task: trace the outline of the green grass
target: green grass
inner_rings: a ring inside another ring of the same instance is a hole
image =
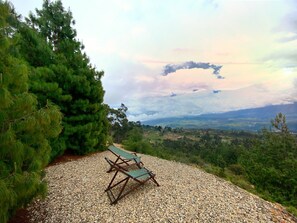
[[[297,217],[297,208],[290,206],[285,208],[287,209],[286,210],[292,214],[296,217]]]

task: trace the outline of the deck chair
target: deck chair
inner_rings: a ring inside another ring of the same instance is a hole
[[[115,161],[114,162],[119,165],[120,165],[127,170],[136,165],[136,166],[139,170],[143,165],[142,160],[141,162],[141,157],[137,156],[136,153],[130,153],[123,150],[113,145],[112,145],[108,147],[108,150],[117,157]],[[111,166],[109,170],[107,171],[108,173],[112,171],[114,168]]]
[[[160,186],[156,180],[155,179],[155,174],[151,171],[143,167],[139,169],[127,171],[127,170],[116,163],[107,158],[105,158],[106,160],[112,168],[116,170],[116,171],[111,181],[105,191],[107,194],[109,198],[110,202],[110,204],[115,204],[121,199],[128,194],[140,186],[144,184],[148,181],[151,180],[158,186]],[[115,183],[114,182],[118,174],[118,173],[122,173],[125,177],[125,178]],[[137,183],[133,186],[129,185],[125,191],[127,184],[130,179]],[[119,186],[118,191],[117,189],[116,193],[111,190],[116,187]]]

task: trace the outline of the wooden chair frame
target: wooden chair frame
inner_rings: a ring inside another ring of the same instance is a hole
[[[132,191],[146,183],[147,181],[151,180],[158,186],[160,186],[156,180],[155,179],[155,174],[151,171],[143,167],[139,169],[127,171],[127,170],[116,163],[112,161],[107,158],[105,158],[108,163],[110,164],[111,168],[116,170],[116,171],[113,177],[108,186],[105,190],[110,200],[110,204],[115,204],[121,199]],[[125,191],[127,184],[130,179],[135,181],[137,184],[134,186],[130,188]],[[125,177],[125,178],[115,183],[114,182],[119,172],[126,176]],[[122,183],[122,186],[117,194],[114,194],[111,190],[117,186],[120,186]]]

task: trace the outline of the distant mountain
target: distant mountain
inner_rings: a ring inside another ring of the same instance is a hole
[[[270,128],[271,125],[270,122],[280,112],[287,116],[286,118],[289,129],[294,132],[297,132],[297,101],[293,104],[273,105],[257,108],[246,109],[233,111],[222,113],[205,114],[196,116],[191,116],[177,117],[165,118],[145,121],[142,123],[146,125],[161,126],[166,126],[176,128],[194,128],[203,129],[208,128],[219,129],[255,131],[261,130],[263,128]]]

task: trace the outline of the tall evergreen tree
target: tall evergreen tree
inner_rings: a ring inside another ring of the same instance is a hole
[[[38,107],[43,107],[50,101],[57,105],[61,104],[66,103],[72,100],[71,95],[64,91],[59,85],[57,74],[54,70],[57,70],[57,65],[54,64],[55,60],[55,55],[51,48],[41,35],[37,32],[23,23],[18,30],[18,50],[19,52],[27,62],[30,66],[29,88],[30,92],[33,92],[38,98]],[[58,156],[63,154],[66,148],[65,141],[62,136],[57,138],[51,139],[50,143],[52,148],[51,153],[51,160]],[[63,67],[63,71],[67,72],[67,69]]]
[[[60,107],[63,114],[63,131],[60,140],[60,142],[55,145],[59,146],[63,140],[68,149],[74,150],[77,154],[83,154],[105,148],[106,144],[108,120],[107,119],[107,112],[103,103],[103,99],[104,93],[101,81],[101,77],[103,76],[103,72],[98,72],[91,64],[86,54],[82,52],[84,47],[76,38],[76,30],[71,27],[75,24],[71,11],[65,11],[60,0],[53,2],[45,0],[41,10],[36,10],[36,15],[31,14],[27,20],[28,24],[37,31],[51,49],[53,56],[41,65],[45,65],[47,61],[51,61],[47,67],[54,73],[50,74],[52,81],[56,83],[61,92],[62,97],[51,97],[48,93],[42,92],[38,92],[36,88],[32,87],[32,91],[38,95],[38,99],[45,96]],[[31,62],[32,66],[38,67],[38,64]]]
[[[48,163],[51,149],[49,144],[48,139],[56,137],[61,131],[61,114],[58,108],[49,103],[44,107],[38,110],[36,96],[28,92],[28,76],[29,70],[25,62],[16,56],[17,52],[16,47],[17,38],[15,38],[15,33],[18,27],[13,25],[20,23],[11,6],[6,2],[0,1],[0,103],[0,222],[6,222],[16,209],[30,202],[35,196],[44,194],[46,188],[46,184],[43,180],[43,169]]]

